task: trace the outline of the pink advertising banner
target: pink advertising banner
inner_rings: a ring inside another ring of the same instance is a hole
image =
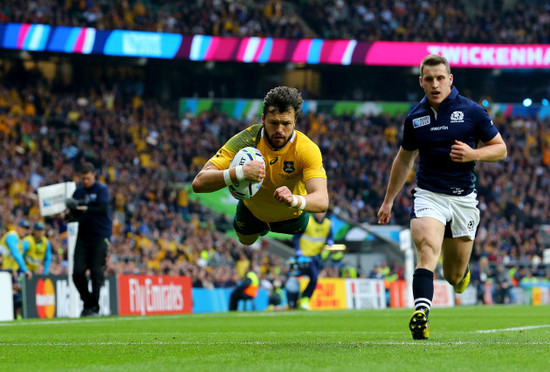
[[[366,42],[354,40],[295,39],[251,37],[226,37],[202,35],[188,35],[121,30],[97,30],[93,28],[69,27],[59,27],[37,24],[0,23],[0,48],[22,50],[135,57],[187,59],[193,61],[221,61],[251,63],[300,63],[308,64],[403,66],[418,66],[425,55],[433,53],[445,56],[453,67],[478,68],[550,68],[550,45],[542,44],[478,44],[419,42],[394,42],[386,41]]]
[[[448,43],[378,42],[374,42],[366,55],[364,63],[368,65],[403,66],[417,66],[427,54],[439,54],[448,59],[452,67],[492,68],[550,68],[550,45],[514,45],[492,44],[454,44]]]

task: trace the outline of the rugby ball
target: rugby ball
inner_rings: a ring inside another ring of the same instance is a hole
[[[252,198],[260,189],[263,181],[255,182],[246,180],[232,184],[228,188],[232,196],[240,200],[244,200]],[[230,164],[230,168],[238,166],[243,166],[249,162],[255,160],[265,161],[263,156],[257,148],[251,147],[246,147],[237,152]]]

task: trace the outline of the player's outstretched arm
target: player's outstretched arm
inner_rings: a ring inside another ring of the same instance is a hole
[[[220,170],[211,161],[207,162],[201,171],[197,175],[193,181],[192,184],[193,191],[197,193],[205,193],[217,191],[229,185],[228,184],[235,183],[244,179],[259,182],[265,177],[265,165],[262,161],[254,160],[237,169],[240,167],[235,167],[224,170]],[[228,171],[229,180],[223,173]]]
[[[414,164],[414,160],[418,154],[418,150],[410,151],[406,150],[401,147],[392,165],[389,182],[387,188],[385,197],[377,215],[379,224],[387,224],[390,219],[394,200],[406,181]]]
[[[204,166],[201,170],[196,176],[192,182],[192,187],[194,192],[198,193],[202,193],[213,192],[221,189],[226,186],[223,175],[223,170],[218,169],[214,164],[209,161]],[[236,179],[235,170],[229,173],[233,173],[232,179]]]

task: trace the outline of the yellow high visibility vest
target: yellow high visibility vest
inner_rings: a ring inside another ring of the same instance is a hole
[[[24,259],[28,269],[31,271],[34,271],[43,263],[47,249],[48,239],[43,236],[40,242],[36,242],[32,235],[25,236],[22,240],[28,242],[29,248],[25,255]]]
[[[11,230],[4,234],[0,240],[0,244],[3,248],[4,254],[3,252],[2,267],[3,270],[11,270],[16,271],[19,269],[19,265],[12,255],[10,249],[6,244],[7,237],[13,234],[19,239],[18,233],[14,230]],[[18,243],[18,248],[22,255],[22,247],[20,239]]]
[[[308,224],[306,230],[300,238],[299,245],[304,256],[311,257],[320,254],[325,244],[331,228],[331,222],[329,218],[324,218],[320,223],[311,215],[310,215]]]

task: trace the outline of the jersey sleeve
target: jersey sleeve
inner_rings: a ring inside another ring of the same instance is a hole
[[[492,139],[499,133],[497,128],[495,127],[493,122],[489,116],[486,110],[478,106],[476,112],[476,119],[478,134],[479,139],[484,142],[488,142]]]
[[[405,150],[409,151],[413,151],[417,149],[417,145],[414,143],[414,139],[412,131],[413,128],[412,123],[412,118],[409,116],[407,116],[404,122],[403,138],[402,140],[401,147]]]
[[[47,275],[49,274],[49,271],[52,259],[52,247],[50,242],[48,239],[47,245],[44,262],[44,274]]]
[[[325,168],[324,170],[322,159],[322,155],[319,147],[312,142],[311,142],[306,146],[304,147],[301,153],[303,165],[303,180],[304,182],[312,178],[327,178]]]
[[[209,161],[215,165],[219,170],[229,168],[231,161],[236,153],[241,149],[249,146],[256,147],[259,140],[260,133],[262,126],[261,124],[255,124],[238,133],[228,140]]]
[[[106,203],[107,205],[110,201],[110,200],[108,188],[106,185],[102,185],[101,190],[101,192],[99,193],[97,202],[100,204]]]
[[[22,245],[23,250],[22,254],[24,258],[26,255],[26,254],[30,248],[30,246],[29,241],[24,238],[21,242],[21,247]]]
[[[22,255],[18,247],[19,240],[18,237],[13,234],[12,234],[8,236],[7,237],[5,241],[6,244],[9,249],[12,256],[19,266],[20,270],[26,273],[28,270],[26,266]]]

